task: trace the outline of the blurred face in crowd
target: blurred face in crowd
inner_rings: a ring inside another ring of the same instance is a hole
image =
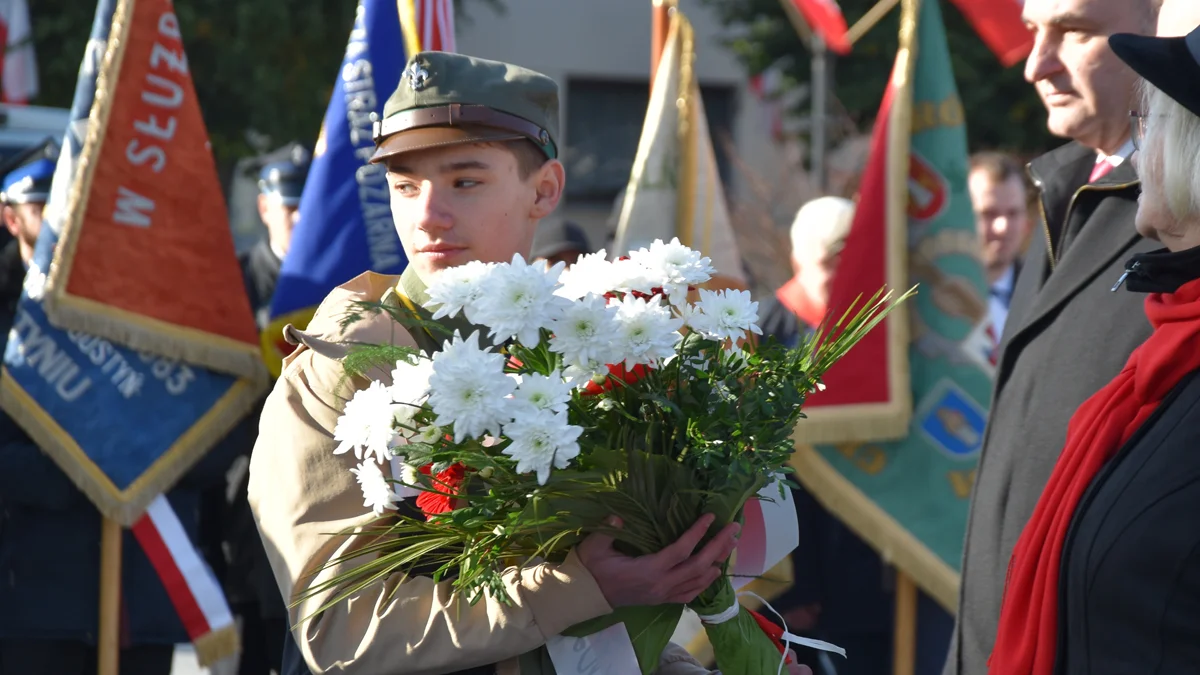
[[[10,234],[20,242],[21,254],[24,261],[28,263],[31,258],[33,249],[42,226],[44,204],[39,202],[8,205],[3,207],[3,216],[6,227]]]
[[[808,299],[822,307],[828,306],[833,281],[840,258],[840,250],[832,252],[818,247],[808,247],[793,254],[793,267],[796,278]]]
[[[1026,205],[1026,187],[1017,175],[998,182],[987,171],[975,170],[969,176],[968,186],[976,218],[977,231],[983,250],[983,259],[990,283],[997,281],[1017,258],[1029,226]]]
[[[268,236],[272,247],[283,254],[287,253],[295,226],[299,221],[299,205],[285,205],[277,194],[260,194],[258,198],[258,207],[260,216],[268,231]]]
[[[1132,107],[1136,77],[1115,55],[1108,46],[1107,37],[1116,32],[1148,34],[1154,30],[1155,15],[1151,7],[1152,0],[1025,0],[1023,14],[1024,21],[1034,35],[1034,46],[1025,66],[1025,78],[1034,85],[1048,112],[1048,130],[1055,135],[1076,140],[1086,146],[1108,154],[1116,153],[1128,138],[1127,113]]]
[[[1159,14],[1157,35],[1163,37],[1179,37],[1184,36],[1200,24],[1200,3],[1195,0],[1163,0]]]
[[[548,268],[560,262],[564,263],[564,267],[569,267],[575,264],[578,260],[585,252],[574,249],[570,249],[552,255],[547,257],[539,257],[538,260],[544,261]]]
[[[475,260],[486,262],[509,262],[516,253],[528,258],[538,221],[550,214],[557,205],[565,185],[565,175],[561,163],[556,160],[545,161],[538,168],[522,167],[516,153],[507,145],[479,143],[448,146],[408,152],[388,158],[388,178],[394,222],[408,259],[422,279],[428,280],[439,271]]]

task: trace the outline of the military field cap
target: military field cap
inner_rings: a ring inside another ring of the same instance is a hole
[[[374,138],[377,148],[371,162],[376,163],[396,154],[429,148],[467,143],[494,142],[528,139],[552,159],[557,157],[556,138],[558,134],[559,99],[558,85],[548,76],[515,65],[446,52],[421,52],[411,60],[402,75],[398,87],[385,104],[382,119],[374,124]]]

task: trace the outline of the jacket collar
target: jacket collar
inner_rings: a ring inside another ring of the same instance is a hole
[[[426,284],[412,265],[408,265],[401,275],[396,287],[397,293],[402,301],[421,321],[432,322],[432,312],[425,308],[430,299]],[[464,338],[479,330],[483,345],[488,345],[487,329],[474,325],[467,320],[461,311],[456,317],[439,319],[435,322],[452,333],[456,332]],[[449,336],[442,332],[418,326],[413,326],[408,329],[421,348],[430,353],[440,351],[442,346]]]
[[[1134,255],[1126,264],[1126,270],[1113,288],[1115,292],[1123,283],[1129,291],[1141,293],[1173,293],[1181,286],[1200,277],[1200,247],[1195,247],[1173,253],[1165,248]]]

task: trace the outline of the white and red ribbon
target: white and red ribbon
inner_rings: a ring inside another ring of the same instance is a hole
[[[155,569],[194,646],[201,665],[207,665],[237,652],[238,644],[236,626],[222,589],[211,571],[191,542],[180,521],[165,496],[159,495],[150,504],[146,512],[132,527],[132,531]]]

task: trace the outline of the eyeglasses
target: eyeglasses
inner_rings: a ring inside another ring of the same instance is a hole
[[[1130,111],[1130,124],[1131,140],[1135,150],[1141,150],[1142,146],[1147,130],[1149,115],[1138,111]]]

